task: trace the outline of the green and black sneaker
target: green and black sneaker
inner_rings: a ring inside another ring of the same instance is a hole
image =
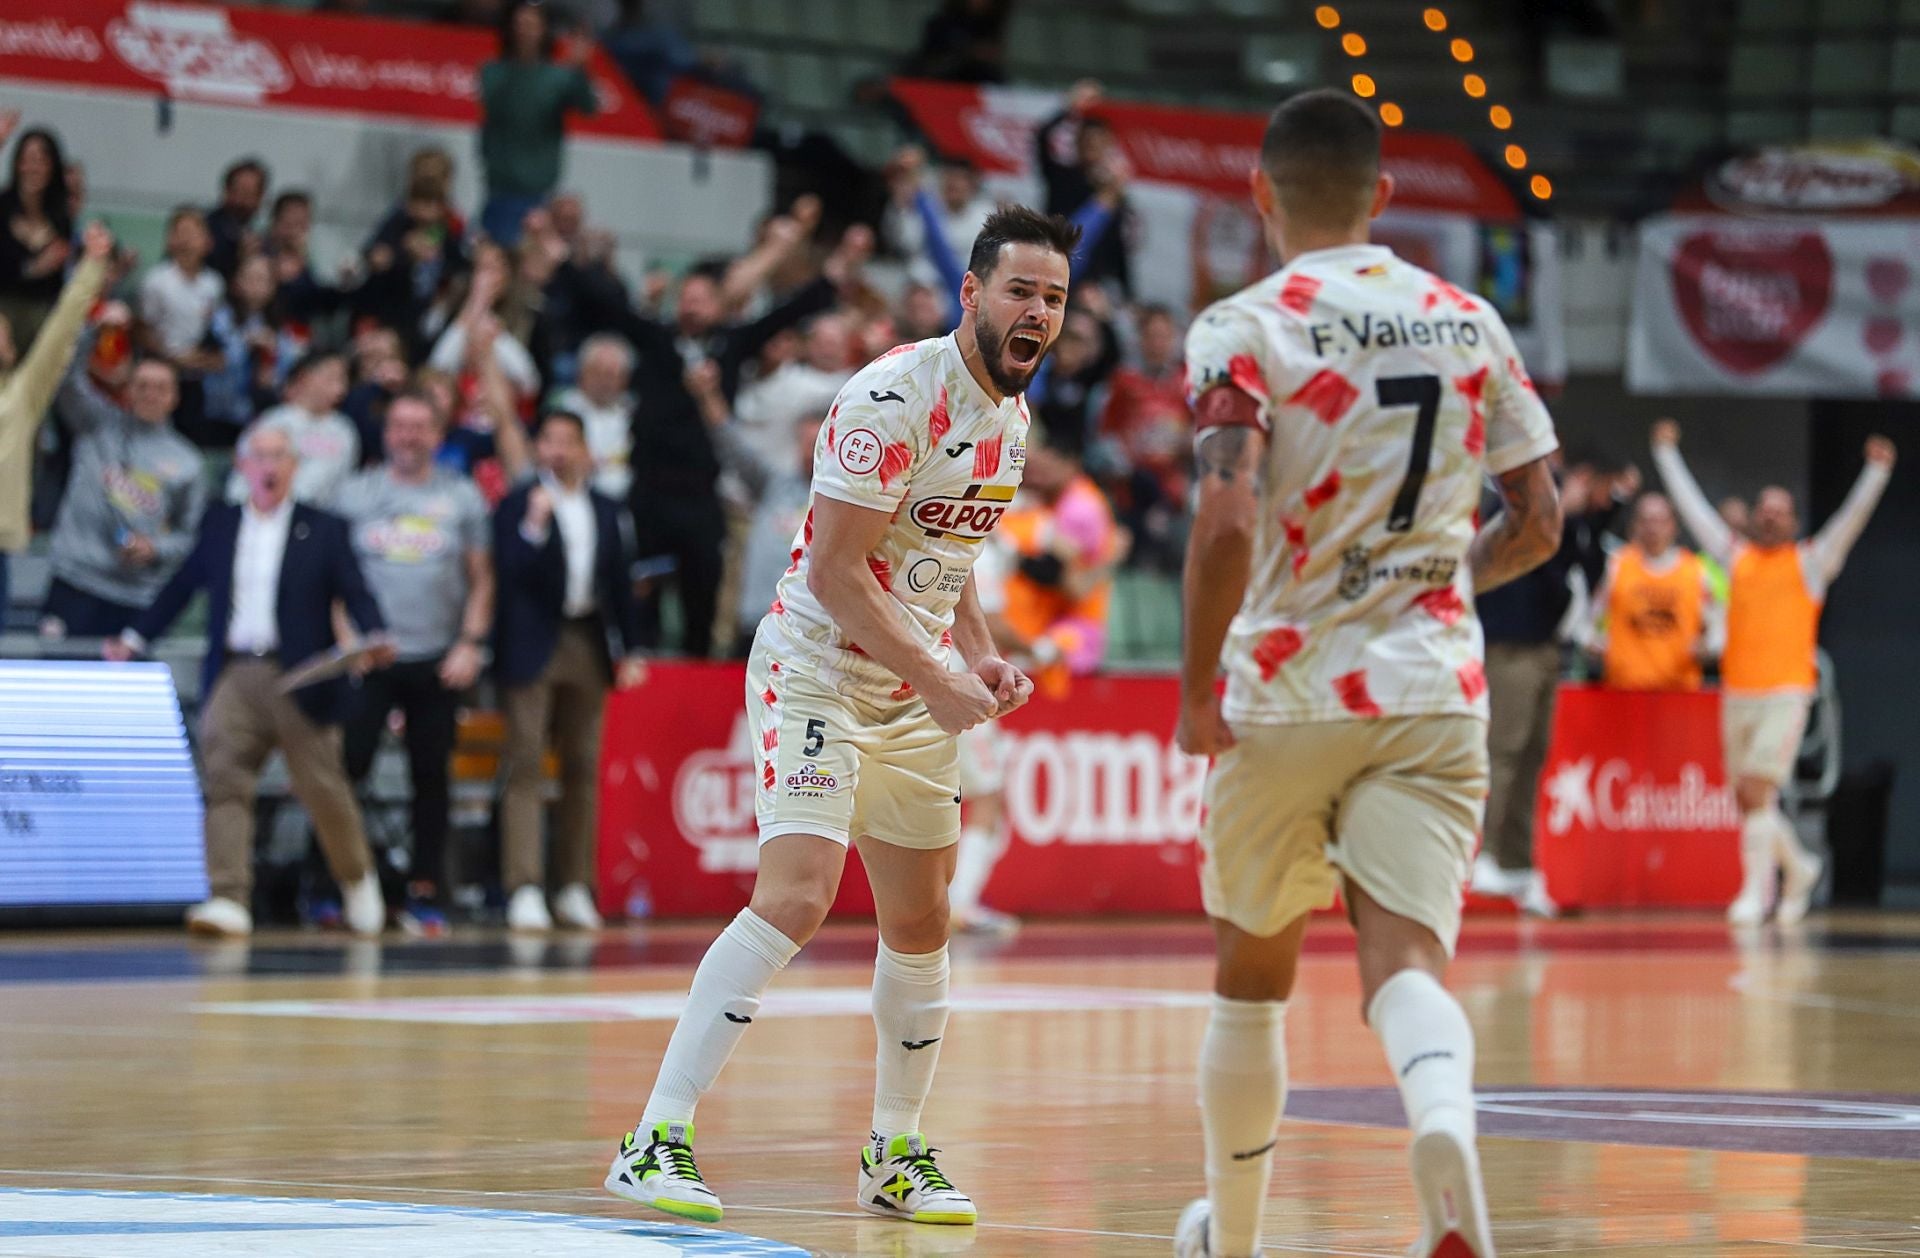
[[[862,1149],[857,1204],[871,1213],[925,1224],[971,1225],[977,1221],[977,1212],[971,1199],[954,1187],[932,1157],[938,1150],[928,1147],[921,1133],[904,1133],[884,1141],[876,1134]]]
[[[691,1122],[658,1122],[648,1131],[637,1130],[627,1133],[605,1179],[605,1188],[613,1194],[681,1218],[710,1223],[719,1221],[724,1214],[719,1198],[704,1182],[690,1149],[695,1131]]]

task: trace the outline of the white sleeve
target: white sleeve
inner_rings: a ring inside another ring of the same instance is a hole
[[[1874,511],[1890,480],[1890,470],[1878,464],[1868,463],[1863,468],[1852,489],[1840,508],[1809,542],[1812,557],[1824,583],[1830,583],[1841,571],[1849,553]]]
[[[907,377],[861,372],[844,387],[817,439],[812,486],[813,493],[858,506],[889,512],[898,508],[926,449],[930,431],[929,418],[935,403]]]
[[[1590,602],[1589,615],[1581,628],[1584,636],[1579,644],[1598,652],[1604,648],[1606,637],[1612,626],[1603,626],[1608,614],[1612,588],[1615,581],[1620,558],[1617,552],[1608,557],[1605,573]]]
[[[1271,431],[1274,389],[1270,380],[1270,342],[1254,314],[1229,304],[1216,304],[1194,321],[1186,337],[1186,361],[1190,408],[1196,417],[1196,436],[1205,429],[1207,410],[1199,405],[1202,398],[1214,388],[1224,385],[1235,387],[1256,403],[1255,417],[1260,431]]]
[[[530,353],[519,341],[510,334],[502,331],[494,342],[494,353],[503,375],[525,396],[534,396],[538,391],[539,381],[538,372]]]
[[[1734,541],[1731,531],[1712,506],[1692,476],[1677,447],[1655,445],[1651,455],[1679,515],[1703,550],[1724,564],[1731,564]]]
[[[1524,367],[1505,324],[1489,309],[1486,315],[1496,361],[1489,366],[1484,400],[1486,424],[1486,466],[1491,475],[1500,476],[1550,455],[1559,445],[1550,415]]]
[[[445,331],[435,344],[429,356],[427,365],[434,369],[457,377],[463,369],[466,351],[466,333],[463,325],[457,320],[448,325]]]

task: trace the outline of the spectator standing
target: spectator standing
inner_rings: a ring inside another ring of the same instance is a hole
[[[495,663],[508,729],[506,784],[501,803],[502,883],[508,893],[507,924],[512,931],[544,931],[560,925],[595,930],[602,923],[594,903],[599,750],[605,701],[611,681],[624,689],[643,680],[628,568],[615,502],[591,490],[591,460],[581,420],[565,411],[550,411],[541,418],[534,437],[539,474],[503,499],[492,523],[496,582]],[[543,762],[550,739],[561,763],[551,865],[542,860]],[[550,914],[544,893],[550,870],[557,889]],[[610,651],[609,635],[618,636],[621,651]]]
[[[593,464],[592,482],[594,490],[624,505],[631,485],[630,459],[635,402],[630,390],[634,366],[633,348],[615,334],[602,333],[588,337],[580,346],[578,384],[560,393],[556,408],[578,415],[582,420]]]
[[[1539,779],[1547,751],[1560,672],[1560,627],[1572,602],[1571,575],[1579,569],[1592,589],[1605,566],[1601,537],[1620,505],[1603,497],[1596,508],[1595,478],[1590,468],[1576,466],[1565,474],[1561,488],[1563,520],[1561,544],[1552,560],[1505,585],[1477,596],[1475,605],[1485,633],[1489,704],[1490,791],[1483,829],[1484,843],[1472,876],[1475,891],[1512,898],[1527,912],[1548,918],[1558,912],[1533,861],[1535,809]]]
[[[277,291],[273,262],[262,253],[254,253],[240,263],[227,290],[226,298],[211,318],[208,337],[221,362],[218,368],[204,376],[205,416],[210,429],[224,424],[235,436],[280,395],[293,364],[302,356],[302,340],[282,327],[276,303]]]
[[[274,199],[264,250],[272,265],[275,277],[278,311],[288,327],[303,343],[311,337],[312,324],[340,309],[346,298],[339,288],[319,280],[313,270],[309,251],[313,214],[311,195],[301,190],[288,190]]]
[[[10,322],[14,342],[22,353],[30,349],[45,318],[62,291],[67,263],[71,257],[74,223],[67,168],[58,140],[50,131],[36,127],[22,134],[14,151],[9,184],[0,194],[0,314]],[[19,113],[13,110],[0,115],[0,146],[18,129]]]
[[[0,313],[0,620],[10,604],[10,556],[25,547],[30,537],[31,472],[36,434],[74,355],[89,310],[105,287],[114,242],[104,227],[95,224],[86,230],[82,257],[41,328],[41,334],[23,356],[18,350],[9,318]]]
[[[1636,501],[1629,543],[1609,557],[1607,572],[1593,600],[1592,652],[1600,657],[1602,677],[1608,687],[1627,690],[1692,691],[1701,687],[1716,599],[1708,573],[1697,554],[1677,545],[1678,529],[1672,505],[1664,495],[1648,491]]]
[[[911,76],[970,83],[1000,83],[1006,80],[1005,59],[1006,30],[1011,10],[1011,0],[947,0],[926,19],[919,46],[902,70]]]
[[[404,199],[387,214],[362,250],[368,275],[356,295],[356,308],[366,316],[393,327],[415,327],[445,286],[467,266],[466,226],[451,202],[452,161],[441,149],[418,151],[409,162],[409,177]]]
[[[292,492],[298,502],[328,507],[341,486],[359,465],[360,450],[358,430],[339,408],[347,393],[348,377],[345,361],[338,353],[317,350],[303,357],[289,372],[283,402],[258,417],[261,428],[285,432],[293,446],[298,460]]]
[[[203,376],[221,367],[220,356],[206,344],[212,318],[224,297],[224,282],[206,265],[212,243],[202,214],[191,206],[177,207],[169,217],[166,236],[167,261],[150,269],[139,287],[139,343],[147,354],[162,357],[174,364],[182,391],[175,424],[199,444],[213,446],[225,433],[205,428]]]
[[[571,37],[557,62],[547,7],[536,0],[514,0],[502,14],[500,58],[483,66],[479,75],[482,116],[480,143],[487,197],[480,219],[488,237],[507,247],[518,242],[524,217],[548,197],[560,183],[567,112],[591,115],[597,111],[597,98],[585,66],[594,46],[587,38]]]
[[[281,687],[286,671],[338,646],[333,608],[339,601],[363,634],[380,635],[385,623],[366,585],[342,519],[291,499],[298,455],[286,433],[258,425],[242,434],[238,461],[249,492],[245,504],[216,504],[204,514],[194,548],[151,605],[104,651],[109,659],[128,660],[166,632],[196,593],[207,592],[209,634],[203,671],[200,746],[206,793],[206,851],[211,897],[187,912],[187,928],[196,933],[243,937],[250,934],[254,811],[259,770],[276,748],[284,754],[294,795],[311,816],[330,870],[342,891],[345,922],[356,935],[378,935],[386,911],[356,801],[343,769],[340,726],[349,694],[344,679],[323,680],[286,694]],[[365,662],[376,667],[392,662],[393,647],[375,635],[363,644]]]
[[[907,263],[909,275],[915,282],[938,286],[945,284],[947,278],[927,255],[928,232],[938,231],[951,258],[969,258],[973,241],[993,207],[993,201],[982,194],[979,172],[963,158],[943,158],[938,162],[937,198],[924,187],[925,156],[918,147],[909,146],[896,153],[887,167],[889,203],[882,220],[882,238],[889,248]],[[928,334],[938,336],[950,329],[950,323]]]
[[[1792,774],[1818,678],[1818,624],[1828,592],[1891,479],[1897,452],[1890,440],[1875,435],[1866,443],[1863,468],[1845,502],[1813,537],[1797,541],[1800,524],[1793,495],[1779,485],[1762,488],[1753,505],[1748,538],[1736,537],[1709,504],[1679,452],[1679,425],[1667,419],[1656,424],[1651,437],[1655,463],[1690,531],[1702,547],[1725,565],[1730,576],[1726,637],[1722,661],[1722,739],[1727,771],[1743,814],[1741,838],[1743,883],[1727,914],[1734,925],[1754,925],[1766,917],[1776,877],[1783,873],[1775,919],[1789,925],[1804,918],[1825,866],[1819,855],[1804,848],[1779,804],[1779,791]]]
[[[121,633],[153,599],[189,553],[208,498],[201,453],[172,427],[170,418],[178,396],[174,368],[164,360],[147,359],[134,367],[124,410],[94,384],[83,362],[75,364],[56,402],[56,413],[72,435],[72,468],[52,534],[52,579],[42,616],[42,634],[49,636],[113,637]]]
[[[637,350],[636,392],[641,400],[636,418],[633,460],[632,508],[642,557],[671,556],[686,626],[684,651],[699,659],[710,654],[722,572],[722,544],[727,528],[715,485],[719,467],[705,422],[684,381],[688,369],[710,359],[719,367],[721,391],[730,401],[739,389],[742,370],[776,334],[832,307],[872,249],[871,233],[859,227],[849,230],[822,267],[822,277],[802,287],[755,321],[728,322],[719,279],[699,270],[683,278],[672,324],[640,314],[612,289],[599,290],[595,315],[598,325],[618,332]],[[658,608],[642,608],[643,631],[650,646],[658,640]]]
[[[402,896],[406,923],[425,934],[445,933],[445,847],[450,815],[450,768],[459,698],[478,678],[493,617],[494,576],[490,560],[487,509],[472,481],[437,466],[433,460],[443,438],[443,422],[431,400],[419,392],[401,391],[387,406],[384,418],[385,464],[357,473],[341,488],[334,507],[348,523],[354,551],[388,622],[397,662],[363,678],[345,726],[345,765],[356,786],[367,778],[392,711],[402,712],[412,791],[410,814],[413,845]]]
[[[254,224],[265,201],[269,180],[267,168],[258,159],[249,157],[234,163],[222,175],[222,201],[204,216],[212,244],[207,263],[224,281],[231,282],[242,259],[257,249]]]
[[[1123,197],[1127,174],[1125,157],[1110,124],[1091,112],[1101,98],[1099,84],[1084,80],[1071,90],[1066,110],[1045,122],[1036,132],[1037,163],[1045,187],[1047,213],[1073,216],[1098,197],[1113,201],[1114,224],[1096,239],[1090,235],[1075,263],[1076,289],[1097,281],[1113,281],[1123,294],[1131,294],[1130,240],[1136,234],[1132,210]]]
[[[1114,496],[1124,522],[1137,540],[1136,557],[1153,560],[1162,568],[1177,572],[1184,547],[1181,528],[1184,523],[1193,430],[1179,329],[1169,308],[1150,304],[1138,314],[1138,363],[1120,366],[1112,373],[1099,427],[1114,466]]]
[[[825,415],[853,371],[849,366],[850,329],[845,315],[831,311],[816,316],[805,326],[801,358],[786,363],[739,391],[732,411],[736,427],[729,432],[729,438],[750,443],[760,462],[782,471],[790,471],[796,462],[793,435],[795,425],[805,417]]]
[[[762,437],[749,437],[728,410],[715,366],[710,362],[690,370],[687,383],[708,425],[722,464],[745,488],[751,500],[751,514],[742,551],[740,585],[730,655],[745,658],[758,625],[774,598],[779,579],[791,566],[793,541],[799,535],[810,505],[815,447],[826,408],[794,421],[788,430],[792,453],[774,460],[762,456]]]

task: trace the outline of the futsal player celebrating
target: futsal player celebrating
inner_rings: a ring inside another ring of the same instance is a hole
[[[1423,1224],[1420,1258],[1494,1258],[1475,1140],[1474,1035],[1460,1006],[1441,983],[1458,935],[1461,900],[1489,782],[1483,644],[1472,598],[1544,562],[1559,545],[1561,512],[1547,461],[1557,439],[1500,319],[1487,305],[1367,240],[1392,191],[1374,113],[1345,93],[1323,90],[1295,95],[1271,116],[1251,190],[1282,270],[1206,311],[1188,333],[1188,371],[1195,402],[1198,500],[1185,569],[1180,747],[1214,757],[1201,836],[1203,900],[1217,935],[1217,980],[1199,1065],[1208,1193],[1180,1216],[1174,1251],[1183,1257],[1242,1258],[1260,1251],[1262,1211],[1285,1093],[1284,1014],[1309,913],[1343,893],[1357,934],[1364,1017],[1381,1042],[1412,1131],[1411,1168]],[[1485,474],[1496,477],[1506,509],[1476,531],[1475,509]],[[1224,651],[1225,703],[1215,693]]]
[[[1779,804],[1779,791],[1792,772],[1817,680],[1818,624],[1827,591],[1886,488],[1897,453],[1891,441],[1877,436],[1866,442],[1864,467],[1842,507],[1814,537],[1796,542],[1800,523],[1792,493],[1778,485],[1761,489],[1749,519],[1750,539],[1737,537],[1701,492],[1679,452],[1679,425],[1663,419],[1652,432],[1653,459],[1685,524],[1705,551],[1729,572],[1726,642],[1722,656],[1722,733],[1727,772],[1742,812],[1742,887],[1727,913],[1733,924],[1756,924],[1765,918],[1777,875],[1783,870],[1776,920],[1787,924],[1803,919],[1824,866],[1820,856],[1803,848]]]
[[[926,1223],[972,1224],[976,1206],[940,1171],[920,1127],[948,1017],[948,890],[961,825],[957,733],[1018,708],[1032,692],[1030,679],[997,655],[973,588],[970,569],[1022,479],[1030,421],[1021,395],[1061,330],[1077,227],[1012,205],[992,213],[976,238],[960,294],[964,315],[954,334],[892,349],[850,379],[829,414],[815,457],[812,508],[793,544],[792,561],[750,650],[745,698],[758,768],[759,868],[751,901],[706,952],[637,1129],[626,1136],[605,1181],[610,1192],[688,1219],[718,1221],[723,1209],[692,1157],[695,1111],[759,1009],[763,991],[821,926],[836,893],[850,843],[857,843],[874,895],[880,938],[872,996],[879,1051],[870,1140],[859,1150],[857,1203],[869,1212]],[[949,671],[955,649],[969,668]]]

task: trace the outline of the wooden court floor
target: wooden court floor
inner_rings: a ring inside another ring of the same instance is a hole
[[[981,1204],[977,1229],[918,1228],[860,1215],[851,1203],[856,1147],[867,1126],[871,1082],[870,927],[835,926],[784,976],[699,1119],[702,1164],[729,1207],[724,1231],[672,1225],[602,1195],[599,1184],[618,1132],[635,1120],[708,925],[657,927],[527,944],[481,934],[433,943],[354,944],[321,935],[264,936],[249,946],[200,947],[169,933],[0,933],[0,1257],[500,1255],[1166,1255],[1177,1209],[1199,1189],[1199,1127],[1193,1073],[1209,969],[1203,928],[1183,923],[1030,926],[1012,941],[957,944],[954,1015],[926,1125],[955,1180]],[[1471,922],[1452,978],[1479,1032],[1485,1163],[1502,1255],[1663,1256],[1920,1255],[1920,918],[1859,915],[1737,936],[1709,917],[1606,918],[1577,923]],[[1269,1254],[1397,1256],[1413,1237],[1398,1109],[1375,1042],[1363,1028],[1345,925],[1317,923],[1289,1018],[1292,1089],[1269,1208]]]

